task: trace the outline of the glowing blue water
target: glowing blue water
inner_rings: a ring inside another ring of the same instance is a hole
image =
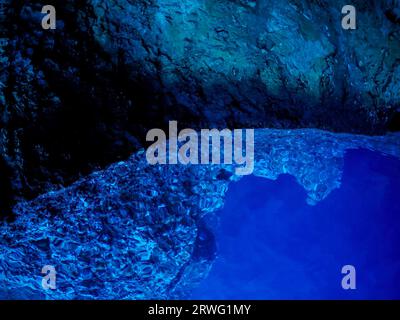
[[[342,184],[341,188],[331,193],[328,198],[313,207],[306,205],[306,193],[291,176],[282,176],[276,181],[253,177],[249,177],[231,185],[221,217],[221,224],[216,235],[218,243],[219,256],[209,276],[194,292],[192,298],[199,299],[385,299],[400,298],[400,161],[392,158],[368,151],[358,150],[349,152],[346,156]],[[341,267],[348,264],[354,265],[357,272],[357,290],[343,290],[341,286]]]

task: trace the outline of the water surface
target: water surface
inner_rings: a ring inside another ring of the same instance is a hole
[[[219,255],[208,278],[193,292],[193,299],[387,299],[400,298],[400,160],[374,152],[363,150],[351,150],[346,155],[341,188],[334,191],[324,200],[315,206],[306,205],[306,193],[292,176],[282,175],[277,181],[251,176],[230,185],[224,209],[220,212],[221,222],[216,235]],[[356,290],[343,290],[341,286],[341,267],[349,264],[356,268]]]

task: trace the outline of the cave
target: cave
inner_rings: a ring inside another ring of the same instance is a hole
[[[353,1],[357,12],[357,30],[344,30],[341,26],[343,1],[329,0],[180,0],[55,0],[51,3],[57,10],[57,29],[42,29],[42,3],[20,0],[0,0],[0,235],[0,299],[46,299],[50,300],[89,299],[184,299],[206,282],[218,255],[218,216],[225,206],[232,209],[232,191],[256,185],[277,195],[272,202],[279,201],[280,184],[296,191],[293,202],[304,215],[316,212],[315,223],[324,219],[317,209],[323,207],[327,217],[332,217],[328,205],[340,205],[340,216],[350,210],[349,218],[361,220],[361,209],[360,194],[368,205],[381,195],[394,205],[387,210],[399,210],[392,198],[399,186],[391,180],[398,177],[398,160],[400,156],[400,86],[398,2],[390,0]],[[179,123],[180,129],[189,128],[198,133],[203,129],[255,130],[254,169],[251,177],[242,177],[231,164],[152,165],[146,159],[147,133],[156,127],[166,132],[171,121]],[[55,290],[43,290],[37,277],[44,266],[54,266],[60,276]],[[335,197],[349,186],[349,181],[356,184],[359,192],[347,208],[342,204],[352,199]],[[376,297],[394,297],[393,287],[387,286],[387,296],[378,292]],[[390,215],[384,217],[397,228],[397,220]],[[349,157],[354,176],[348,173]],[[359,160],[359,170],[352,157]],[[380,223],[379,217],[368,221]],[[350,237],[355,247],[360,243]],[[382,234],[390,234],[384,226]],[[384,189],[385,182],[393,188]]]

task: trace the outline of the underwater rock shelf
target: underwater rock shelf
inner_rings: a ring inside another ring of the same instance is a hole
[[[341,26],[341,9],[348,1],[326,0],[128,0],[52,0],[57,12],[57,30],[41,30],[42,2],[2,0],[4,14],[0,16],[0,105],[0,188],[7,191],[0,193],[0,217],[12,215],[9,208],[21,200],[31,200],[39,195],[69,184],[84,176],[125,158],[142,147],[147,130],[166,126],[169,120],[176,120],[187,128],[316,128],[338,132],[380,134],[400,129],[400,25],[398,21],[398,0],[353,1],[357,9],[358,30],[343,30]]]
[[[96,172],[61,190],[45,194],[32,201],[19,203],[15,208],[17,217],[14,222],[1,225],[0,256],[0,298],[71,299],[149,299],[184,298],[196,284],[207,276],[216,254],[213,235],[203,218],[214,213],[222,208],[229,183],[240,178],[234,175],[233,167],[214,165],[189,165],[149,166],[143,150],[133,155],[128,161],[115,163],[105,170]],[[281,130],[261,129],[255,131],[255,175],[273,179],[284,173],[293,175],[308,193],[308,201],[311,205],[325,198],[334,189],[340,186],[344,154],[348,149],[365,148],[400,158],[400,135],[396,134],[379,137],[373,137],[345,134],[335,134],[318,130]],[[41,270],[44,265],[54,265],[57,272],[57,290],[44,291],[41,286]]]

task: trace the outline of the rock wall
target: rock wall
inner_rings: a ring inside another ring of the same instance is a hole
[[[147,129],[166,126],[169,120],[178,120],[181,125],[196,128],[218,127],[241,128],[317,128],[337,131],[376,134],[399,128],[400,55],[399,1],[353,0],[358,12],[358,30],[346,31],[341,28],[341,8],[348,2],[333,0],[134,0],[51,0],[57,9],[57,30],[41,30],[41,4],[32,1],[2,0],[0,66],[1,70],[0,101],[0,168],[0,186],[6,191],[0,195],[0,215],[9,215],[15,201],[33,198],[42,193],[68,185],[79,178],[118,160],[125,159],[142,145]]]

